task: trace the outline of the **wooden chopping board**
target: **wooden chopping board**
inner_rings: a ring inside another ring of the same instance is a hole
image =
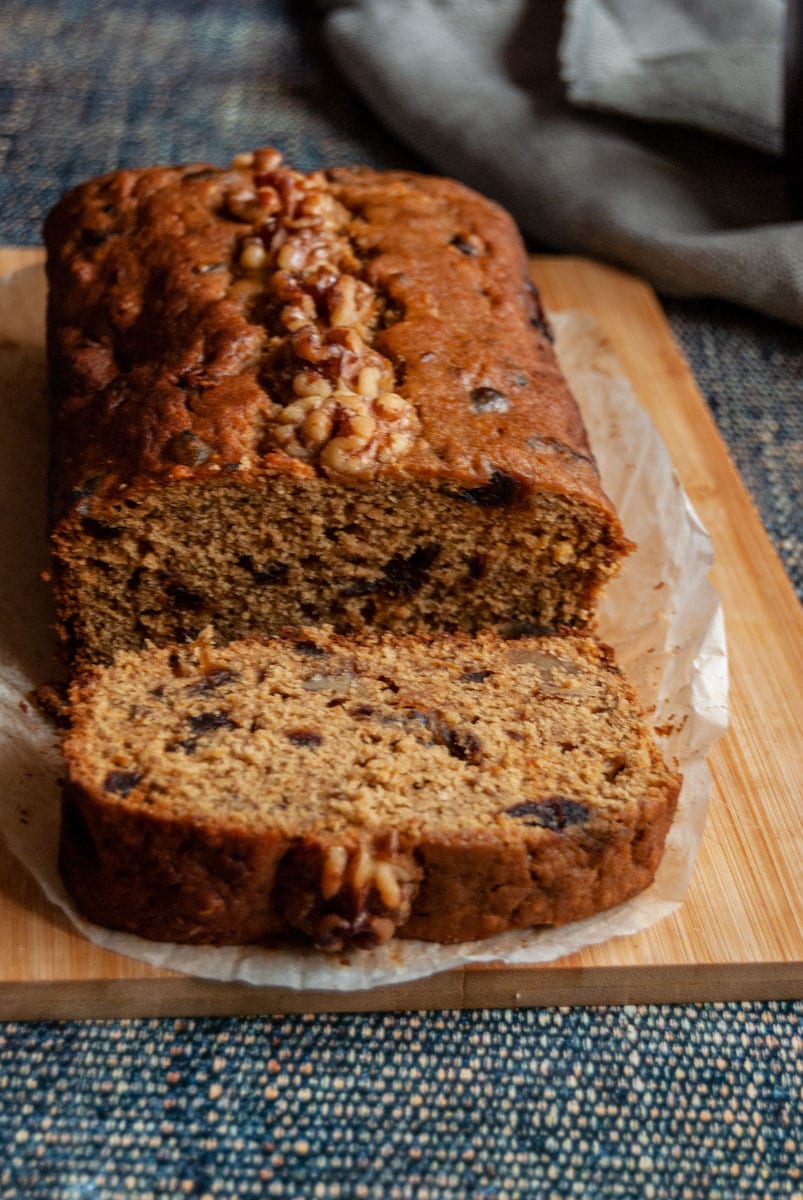
[[[714,542],[715,562],[712,578],[724,601],[731,671],[731,726],[710,757],[714,789],[707,827],[687,901],[678,912],[641,934],[615,939],[546,965],[524,967],[476,966],[401,985],[354,993],[304,992],[217,983],[181,976],[102,950],[73,932],[63,915],[44,899],[35,883],[0,843],[0,1019],[26,1019],[592,1004],[608,1004],[794,998],[803,994],[803,835],[800,828],[803,793],[803,613],[675,342],[653,291],[640,280],[610,267],[577,258],[537,257],[532,271],[550,310],[586,310],[603,326],[638,396],[660,430],[684,486]],[[39,249],[0,250],[0,274],[42,259]]]

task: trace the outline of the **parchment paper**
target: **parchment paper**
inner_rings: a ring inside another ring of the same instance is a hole
[[[709,540],[681,487],[657,432],[638,403],[595,323],[583,315],[565,314],[554,317],[560,361],[580,402],[606,489],[616,504],[627,533],[639,546],[620,577],[609,587],[600,614],[600,635],[613,646],[658,729],[665,756],[676,760],[685,776],[677,815],[656,881],[646,892],[616,909],[563,928],[507,933],[488,940],[447,947],[403,940],[337,960],[317,952],[242,947],[211,949],[156,943],[91,926],[74,912],[55,867],[59,817],[58,778],[62,768],[55,731],[25,698],[33,687],[54,677],[50,598],[39,573],[48,566],[45,537],[46,419],[43,322],[45,288],[42,269],[36,265],[0,279],[0,830],[14,853],[83,934],[97,944],[159,966],[210,978],[306,989],[355,990],[405,981],[472,962],[534,963],[547,961],[616,935],[640,931],[677,909],[684,897],[704,823],[711,782],[704,758],[727,724],[727,664],[720,600],[706,577],[713,557]]]

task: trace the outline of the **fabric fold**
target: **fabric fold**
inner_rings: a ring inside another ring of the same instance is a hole
[[[560,48],[561,73],[572,103],[653,120],[689,125],[723,136],[765,152],[781,154],[783,146],[783,105],[784,3],[780,0],[695,0],[643,0],[568,0]]]
[[[341,70],[392,131],[441,172],[461,179],[507,206],[531,240],[554,249],[600,257],[638,272],[667,294],[720,297],[803,326],[803,222],[792,220],[781,160],[702,132],[577,109],[568,102],[558,71],[558,50],[562,27],[562,5],[554,0],[499,0],[491,5],[469,0],[356,0],[325,15],[325,39]]]

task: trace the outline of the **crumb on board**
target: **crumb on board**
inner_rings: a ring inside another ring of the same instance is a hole
[[[54,721],[59,727],[67,727],[69,723],[69,708],[66,683],[60,681],[44,683],[38,686],[29,693],[27,698],[36,709],[44,716]],[[22,711],[28,711],[26,706]],[[24,702],[20,701],[21,708]]]

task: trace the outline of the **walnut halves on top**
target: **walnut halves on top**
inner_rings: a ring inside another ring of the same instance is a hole
[[[550,627],[587,625],[599,590],[630,547],[600,483],[577,406],[560,372],[515,225],[501,208],[453,181],[405,173],[346,168],[304,175],[285,166],[274,149],[236,157],[229,170],[198,166],[119,171],[69,192],[47,219],[49,363],[53,403],[52,540],[60,635],[76,662],[109,661],[116,650],[191,638],[211,623],[222,640],[304,624],[329,623],[343,631],[375,625],[398,630],[504,628],[512,623]]]

